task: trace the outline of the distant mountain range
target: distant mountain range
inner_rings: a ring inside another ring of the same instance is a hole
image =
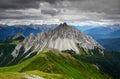
[[[34,25],[30,24],[32,25],[15,25],[11,26],[5,25],[0,25],[0,40],[2,40],[9,36],[16,35],[17,33],[21,33],[26,36],[29,36],[31,32],[32,33],[37,34],[37,33],[50,30],[54,29],[57,25],[54,24],[50,25],[45,24],[41,25]]]
[[[99,26],[95,27],[89,26],[81,26],[83,27],[75,26],[75,27],[80,30],[86,34],[91,36],[104,47],[108,50],[115,51],[120,51],[120,43],[119,45],[120,39],[119,41],[120,37],[120,25],[118,24],[114,24],[116,25],[105,26],[107,27]]]
[[[95,26],[97,27],[93,26],[72,26],[74,27],[86,34],[90,36],[96,40],[98,42],[105,48],[109,50],[118,51],[120,51],[119,43],[114,44],[114,45],[112,48],[113,42],[109,42],[109,39],[115,42],[116,42],[117,39],[117,42],[120,42],[119,40],[120,38],[120,25],[118,24],[114,24],[116,25],[102,26]],[[32,25],[18,25],[12,26],[4,25],[0,25],[0,40],[2,40],[9,36],[16,35],[18,33],[23,33],[24,36],[29,36],[31,32],[32,33],[35,34],[35,35],[39,33],[39,32],[43,32],[46,31],[51,30],[57,27],[59,25],[50,24],[52,25],[43,24],[45,25],[34,25],[30,24]],[[105,42],[104,41],[104,40],[108,40],[107,43]]]
[[[98,40],[96,39],[110,38],[116,38],[120,37],[119,32],[120,34],[120,25],[116,26],[112,25],[114,26],[95,26],[97,27],[89,26],[73,26],[85,33],[91,36],[95,39]]]

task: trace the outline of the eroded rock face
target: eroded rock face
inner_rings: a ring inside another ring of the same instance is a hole
[[[84,48],[87,48],[87,49],[94,49],[94,47],[99,47],[102,48],[102,46],[96,42],[94,39],[91,38],[91,37],[84,34],[78,30],[76,29],[67,25],[66,23],[59,25],[59,27],[57,27],[57,28],[49,32],[48,32],[48,35],[50,39],[48,45],[49,45],[49,43],[51,44],[50,42],[52,41],[54,43],[52,43],[53,44],[55,43],[55,45],[53,46],[58,45],[58,48],[57,49],[59,50],[59,48],[61,48],[62,49],[62,47],[63,47],[64,50],[64,45],[65,45],[65,47],[67,50],[66,43],[68,45],[68,49],[69,49],[69,47],[72,48],[75,51],[73,48],[77,48],[77,47],[75,47],[76,46],[76,43],[79,43],[80,46]],[[60,46],[62,45],[62,47],[59,47]],[[61,43],[59,44],[59,42]],[[48,46],[51,47],[51,46]],[[69,43],[71,43],[69,44]],[[69,45],[71,45],[69,46]],[[77,49],[76,50],[77,50]],[[77,51],[76,52],[77,52]]]
[[[97,47],[102,49],[104,48],[93,39],[89,36],[87,36],[87,35],[72,27],[67,25],[65,22],[64,24],[60,24],[58,27],[51,31],[46,32],[42,32],[36,35],[36,36],[33,34],[32,34],[28,37],[26,37],[24,41],[18,44],[15,49],[12,53],[12,55],[15,59],[21,52],[20,53],[21,47],[23,51],[22,52],[22,57],[25,53],[27,55],[21,58],[26,58],[30,56],[30,55],[34,53],[42,50],[46,48],[50,48],[60,50],[58,51],[68,50],[72,50],[76,52],[78,54],[82,54],[79,52],[79,48],[77,46],[78,43],[80,48],[81,47],[87,49],[94,49],[94,47]]]

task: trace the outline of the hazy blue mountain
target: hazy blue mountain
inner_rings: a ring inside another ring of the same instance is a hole
[[[0,25],[0,40],[7,38],[6,37],[14,35],[18,33],[22,33],[26,36],[27,36],[31,33],[36,34],[43,31],[46,31],[54,29],[56,26],[57,25],[52,24],[54,25],[45,25],[47,24],[39,25],[34,25],[30,24],[32,25],[15,25],[11,26],[5,25]]]
[[[106,34],[112,32],[113,30],[107,27],[94,27],[96,28],[89,29],[84,31],[85,33],[90,34]]]
[[[95,39],[108,38],[112,38],[108,36],[108,34],[113,32],[115,31],[110,28],[106,27],[96,27],[88,30],[86,30],[83,32],[91,36]]]
[[[118,37],[116,38],[120,37],[120,25],[118,24],[114,24],[116,25],[102,26],[95,26],[97,27],[89,26],[75,26],[76,28],[89,35],[96,39],[110,38],[114,38]]]
[[[83,32],[87,30],[89,30],[94,28],[96,27],[88,26],[78,26],[70,25],[78,29]]]
[[[108,38],[104,39],[101,39],[97,40],[100,44],[108,50],[115,51],[120,51],[120,38]]]
[[[116,25],[111,25],[104,27],[106,26],[99,26],[95,27],[85,26],[85,29],[84,26],[74,26],[78,29],[83,31],[81,32],[85,32],[83,33],[87,34],[91,36],[104,47],[108,50],[120,51],[120,46],[119,42],[120,36],[120,25],[118,24],[114,24]]]
[[[120,30],[116,30],[108,34],[109,38],[111,35],[111,37],[116,38],[120,38]]]

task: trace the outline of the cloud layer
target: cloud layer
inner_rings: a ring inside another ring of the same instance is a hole
[[[64,22],[64,21],[69,23],[82,24],[101,24],[110,24],[119,23],[120,21],[120,4],[119,6],[120,0],[0,0],[0,23],[13,23],[17,22],[18,23],[22,23],[25,19],[26,21],[26,23],[38,23],[36,22],[45,23],[49,22],[53,23],[57,23]]]

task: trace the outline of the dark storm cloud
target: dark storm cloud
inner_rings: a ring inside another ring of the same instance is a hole
[[[36,0],[35,1],[31,0],[1,0],[0,3],[0,9],[19,9],[23,8],[21,9],[26,8],[35,8],[39,7],[39,6]]]
[[[52,9],[45,9],[41,10],[42,15],[43,14],[47,14],[53,16],[54,16],[60,13],[60,10]]]
[[[93,15],[91,15],[91,18],[95,16],[96,18],[93,19],[106,19],[113,20],[113,21],[117,19],[118,20],[120,20],[120,0],[83,0],[85,1],[81,0],[75,0],[73,1],[71,0],[72,5],[71,3],[71,9],[76,10],[76,13],[77,11],[79,15],[81,12],[90,13],[92,14],[93,12]],[[88,17],[90,17],[89,15]]]
[[[21,15],[23,16],[0,16],[1,19],[31,19],[35,20],[40,19],[44,19],[44,17],[40,16],[27,16]]]
[[[97,12],[101,13],[102,12],[114,14],[120,14],[120,7],[119,3],[120,5],[120,0],[0,0],[0,9],[6,9],[4,10],[9,9],[20,9],[35,8],[39,8],[40,6],[40,2],[47,2],[51,4],[59,3],[60,2],[65,1],[69,1],[71,2],[71,6],[74,10],[75,7],[79,12],[79,10],[86,11]],[[63,7],[62,3],[58,4],[60,5],[55,5],[55,7],[60,8],[58,7]],[[69,7],[65,7],[65,8],[69,8],[70,6]],[[45,14],[47,12],[46,10]],[[50,12],[51,13],[49,10],[48,13]]]
[[[39,19],[43,19],[47,18],[52,19],[59,19],[61,21],[80,21],[84,20],[85,21],[90,21],[105,20],[111,20],[115,21],[115,20],[119,21],[120,19],[120,0],[0,0],[0,19],[28,19],[35,19],[35,18]]]
[[[54,3],[58,1],[63,1],[61,0],[0,0],[0,9],[18,9],[31,8],[39,8],[40,1],[41,2],[45,2]]]
[[[8,19],[43,19],[45,18],[41,15],[37,16],[39,15],[35,15],[31,13],[30,14],[32,15],[30,15],[26,12],[27,13],[26,16],[23,9],[23,11],[15,10],[7,10],[9,11],[5,10],[7,11],[1,10],[0,15],[0,19],[5,19],[3,20]],[[30,11],[31,11],[31,10],[30,9]]]
[[[71,0],[73,4],[72,4],[71,8],[72,6],[76,7],[76,9],[84,11],[96,12],[100,13],[105,12],[103,13],[114,14],[120,14],[120,0],[83,0],[85,1],[81,0],[74,0],[76,1],[72,0]]]

